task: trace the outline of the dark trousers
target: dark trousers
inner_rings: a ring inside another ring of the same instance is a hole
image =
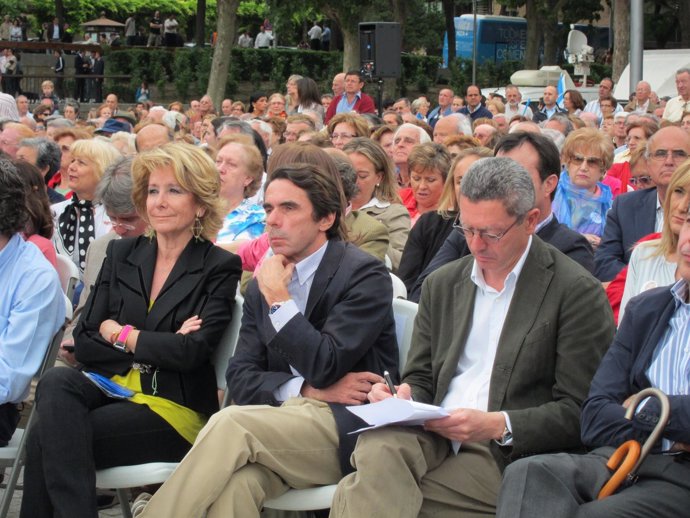
[[[311,39],[310,42],[310,46],[311,50],[315,50],[316,51],[321,50],[321,43],[320,39]]]
[[[74,98],[80,102],[84,102],[86,97],[86,80],[83,78],[76,78],[75,83]]]
[[[39,382],[36,395],[37,417],[28,441],[24,480],[24,489],[20,517],[25,518],[51,518],[55,516],[75,518],[98,518],[94,471],[108,467],[155,462],[178,462],[192,446],[164,420],[144,405],[108,398],[80,372],[70,368],[57,367],[48,371]]]
[[[95,79],[93,82],[93,86],[94,90],[93,95],[96,103],[102,103],[103,99],[102,86],[103,88],[103,79]]]
[[[0,446],[3,447],[7,445],[12,437],[20,419],[20,414],[16,404],[12,403],[7,403],[0,406]]]
[[[55,80],[55,94],[56,94],[58,98],[62,98],[66,97],[64,90],[63,91],[64,76],[62,72],[58,73],[56,73]]]

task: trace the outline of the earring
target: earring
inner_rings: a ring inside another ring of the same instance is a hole
[[[196,241],[199,241],[201,237],[204,228],[200,219],[198,215],[195,218],[195,220],[191,230],[192,230],[193,237],[194,237]]]

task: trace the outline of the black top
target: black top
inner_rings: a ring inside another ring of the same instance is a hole
[[[456,213],[449,213],[450,217],[446,219],[436,212],[432,211],[422,215],[410,231],[401,259],[397,275],[403,280],[409,293],[414,287],[418,277],[424,270],[440,248],[453,228],[452,226],[455,220]]]

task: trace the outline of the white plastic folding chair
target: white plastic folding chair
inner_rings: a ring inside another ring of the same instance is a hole
[[[119,466],[96,471],[96,487],[102,489],[116,489],[123,517],[132,518],[128,492],[128,488],[164,483],[179,463],[155,462],[136,465]],[[225,372],[229,359],[233,355],[238,339],[242,316],[242,306],[245,300],[238,294],[235,298],[235,306],[233,310],[231,323],[224,333],[212,359],[217,381],[217,387],[221,390],[225,390],[226,385]]]
[[[407,290],[404,282],[398,277],[394,273],[389,273],[392,282],[393,290],[393,299],[407,299]]]
[[[265,501],[264,507],[275,510],[292,511],[313,511],[330,508],[337,485],[333,484],[304,489],[291,489],[279,497]],[[393,299],[393,306],[399,353],[399,363],[401,370],[405,363],[411,345],[412,333],[418,306],[416,303],[401,299]]]
[[[17,428],[7,446],[0,448],[0,466],[3,470],[8,466],[12,466],[8,477],[4,494],[0,503],[0,518],[7,518],[13,494],[18,484],[19,475],[24,462],[26,444],[30,429],[35,419],[35,403],[30,411],[26,426],[22,429]],[[66,322],[54,335],[47,349],[40,367],[33,379],[38,380],[46,371],[54,365],[67,323],[72,317],[72,304],[65,294],[64,298],[66,309]]]
[[[76,285],[79,280],[79,270],[72,260],[62,255],[57,254],[57,268],[58,274],[63,291],[71,301]]]

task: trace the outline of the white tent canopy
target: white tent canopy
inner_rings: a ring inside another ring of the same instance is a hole
[[[669,96],[674,97],[678,95],[675,85],[675,74],[678,69],[690,66],[690,54],[687,49],[674,49],[670,50],[645,50],[643,54],[643,80],[648,82],[651,86],[652,91],[656,92],[659,97]],[[630,85],[630,65],[628,64],[621,75],[613,94],[616,99],[623,100],[628,98],[629,94],[635,89],[635,85]]]

